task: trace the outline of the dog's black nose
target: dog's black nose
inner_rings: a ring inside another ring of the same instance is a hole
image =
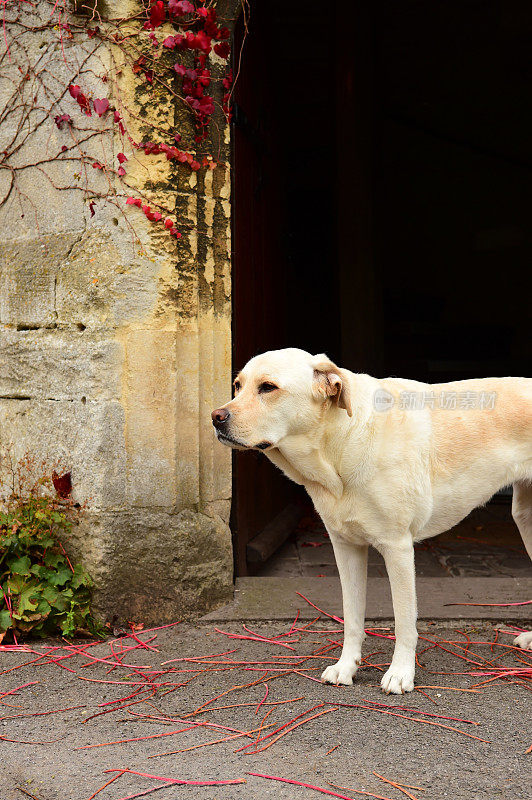
[[[230,416],[230,412],[223,408],[221,408],[213,411],[211,415],[213,424],[217,429],[223,426],[223,424],[227,422]]]

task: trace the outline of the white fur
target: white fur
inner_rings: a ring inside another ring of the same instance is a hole
[[[504,486],[514,483],[513,515],[532,558],[532,380],[524,378],[492,378],[433,385],[395,378],[382,380],[338,368],[323,355],[313,356],[297,348],[267,352],[250,360],[238,377],[241,386],[234,399],[224,406],[231,414],[227,430],[242,449],[258,447],[292,480],[305,486],[324,522],[333,545],[341,582],[345,623],[344,645],[339,661],[322,672],[323,682],[350,684],[360,662],[363,637],[368,544],[383,554],[391,586],[395,620],[396,642],[392,662],[381,683],[385,692],[396,694],[413,690],[417,634],[414,556],[413,543],[449,529]],[[497,392],[493,409],[446,409],[427,406],[418,410],[401,410],[399,401],[401,392]],[[388,411],[376,411],[372,403],[376,390],[388,391],[396,401]],[[532,632],[519,635],[514,642],[525,649],[532,649]],[[279,387],[265,394],[259,388],[265,380]]]

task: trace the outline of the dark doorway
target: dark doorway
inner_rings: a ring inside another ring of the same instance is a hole
[[[529,53],[532,13],[527,3],[471,0],[353,2],[333,0],[327,5],[310,0],[251,2],[251,16],[237,84],[233,140],[234,366],[236,371],[255,353],[289,345],[327,354],[350,370],[408,377],[433,382],[485,375],[528,374],[530,367],[529,305],[532,252],[530,190],[532,123],[528,106],[532,68]],[[298,502],[298,491],[259,454],[236,454],[233,517],[237,575],[252,572],[247,544],[288,506]],[[242,29],[236,32],[236,53],[242,40]]]
[[[532,10],[526,2],[488,2],[477,0],[395,3],[391,0],[375,4],[374,147],[373,200],[375,228],[375,270],[379,279],[382,314],[382,370],[431,382],[492,375],[526,374],[530,366],[529,304],[532,245],[530,230],[532,160],[530,147],[532,124],[529,101],[532,65],[529,54],[532,30]]]

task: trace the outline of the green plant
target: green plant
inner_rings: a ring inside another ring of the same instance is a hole
[[[0,578],[2,594],[0,598],[0,642],[9,630],[15,636],[29,634],[43,636],[60,633],[68,637],[80,632],[99,633],[99,627],[90,612],[92,580],[80,564],[72,565],[61,543],[70,533],[74,518],[79,512],[70,500],[46,494],[52,482],[47,479],[40,479],[26,495],[13,494],[3,502],[0,514]]]

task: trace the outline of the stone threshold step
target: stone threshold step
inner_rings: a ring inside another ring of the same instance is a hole
[[[532,605],[500,607],[445,605],[451,603],[514,603],[532,600],[532,578],[467,577],[461,578],[419,577],[417,581],[418,611],[419,620],[513,620],[532,623]],[[301,618],[307,620],[317,616],[317,612],[295,593],[300,592],[319,607],[331,614],[342,616],[340,583],[338,578],[292,577],[243,577],[236,580],[234,601],[202,617],[200,622],[215,622],[249,620],[293,620],[299,609]],[[368,620],[388,620],[394,618],[389,583],[386,578],[369,578],[368,586],[366,616]]]

